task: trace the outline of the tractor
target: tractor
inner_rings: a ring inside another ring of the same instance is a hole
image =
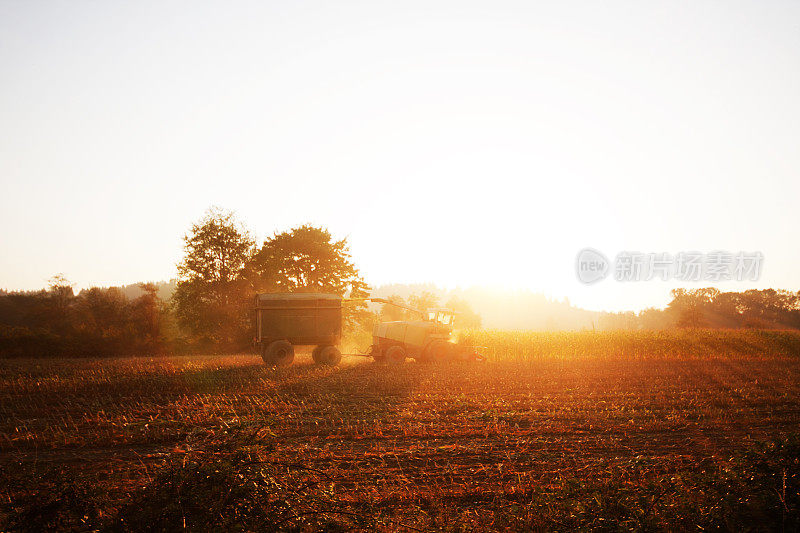
[[[420,315],[421,320],[383,322],[376,325],[373,331],[373,343],[368,353],[377,362],[385,362],[391,364],[399,364],[404,362],[406,358],[413,358],[419,362],[434,363],[449,361],[482,361],[483,357],[473,348],[458,345],[451,341],[451,336],[456,313],[452,309],[440,308],[432,308],[425,311],[379,298],[370,298],[371,301],[397,306]]]

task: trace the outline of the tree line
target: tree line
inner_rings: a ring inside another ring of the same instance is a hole
[[[96,356],[201,352],[233,352],[249,349],[253,335],[252,326],[254,295],[261,292],[324,292],[357,298],[368,297],[368,287],[351,260],[346,239],[335,240],[326,229],[307,225],[275,234],[259,244],[231,212],[213,208],[184,235],[184,258],[178,265],[178,281],[174,292],[168,302],[160,298],[154,284],[140,284],[141,296],[129,299],[120,287],[85,289],[76,295],[71,284],[62,276],[53,277],[47,290],[27,292],[0,292],[0,356],[92,355]],[[368,328],[374,319],[364,302],[356,302],[343,308],[345,334]]]
[[[155,284],[141,284],[143,295],[130,301],[120,288],[90,288],[75,296],[72,285],[62,276],[55,276],[50,282],[49,289],[29,292],[0,292],[0,356],[15,356],[110,355],[157,354],[166,352],[165,332],[169,330],[165,327],[169,315],[165,305],[157,296]]]
[[[170,299],[159,297],[161,287],[148,283],[134,287],[89,288],[75,294],[72,285],[61,275],[50,280],[49,289],[26,292],[0,291],[0,353],[1,357],[80,355],[95,356],[205,352],[233,352],[249,349],[253,338],[254,294],[268,292],[324,292],[356,298],[366,298],[370,289],[351,260],[346,239],[337,240],[324,228],[305,225],[275,234],[259,243],[231,212],[213,208],[184,235],[184,258],[178,265],[178,278]],[[800,329],[800,292],[769,289],[727,293],[711,287],[693,290],[673,289],[672,300],[665,309],[647,309],[638,313],[601,313],[596,316],[598,329],[735,328]],[[389,304],[372,313],[364,300],[343,305],[344,333],[359,345],[367,346],[372,326],[379,321],[417,319],[416,313]],[[450,297],[443,306],[456,310],[458,327],[481,327],[481,318],[462,298]],[[388,300],[422,310],[439,306],[439,296],[423,289],[419,294],[390,295]]]
[[[681,328],[709,328],[800,329],[800,291],[795,292],[774,289],[748,290],[741,292],[723,292],[715,288],[684,289],[680,288],[671,291],[672,299],[665,309],[648,308],[640,312],[606,313],[601,314],[598,320],[598,328],[603,329],[658,329]]]

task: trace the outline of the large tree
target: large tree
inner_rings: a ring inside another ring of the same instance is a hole
[[[328,230],[308,225],[304,225],[284,232],[277,233],[271,238],[266,240],[251,261],[250,267],[253,277],[254,288],[260,291],[279,292],[330,292],[341,295],[365,296],[367,286],[352,262],[346,239],[334,240]]]
[[[353,298],[363,298],[368,296],[368,286],[361,277],[359,271],[352,262],[346,239],[335,240],[327,229],[305,225],[277,234],[266,240],[249,263],[247,273],[253,288],[258,292],[326,292]],[[352,329],[367,319],[366,305],[362,302],[349,302],[344,307],[345,327]]]
[[[190,231],[184,238],[185,257],[178,267],[179,279],[173,299],[179,323],[194,339],[210,341],[215,346],[228,349],[242,346],[249,337],[249,313],[251,291],[245,278],[242,274],[254,250],[254,242],[248,231],[238,222],[232,212],[212,207],[200,221],[192,225]]]

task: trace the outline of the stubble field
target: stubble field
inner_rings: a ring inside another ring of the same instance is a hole
[[[312,366],[309,355],[299,355],[292,368],[266,368],[258,357],[247,355],[152,358],[0,361],[0,529],[138,530],[142,529],[427,530],[602,530],[795,529],[800,519],[800,475],[797,434],[800,423],[800,367],[794,334],[765,338],[776,346],[771,351],[731,334],[713,349],[695,353],[676,341],[676,351],[607,349],[607,354],[528,351],[517,357],[510,350],[520,338],[496,332],[480,337],[490,352],[487,363],[385,366],[349,357],[336,369]],[[559,339],[563,342],[613,346],[610,338]],[[532,334],[527,345],[557,341]],[[703,336],[702,346],[715,346]]]

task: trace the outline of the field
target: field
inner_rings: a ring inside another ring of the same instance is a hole
[[[77,530],[206,529],[287,530],[598,530],[797,529],[800,524],[800,441],[800,336],[789,332],[553,333],[472,332],[463,336],[485,347],[489,361],[470,364],[385,366],[350,357],[337,369],[315,367],[306,353],[287,369],[268,368],[251,355],[108,359],[20,359],[0,361],[0,530],[57,528]]]

